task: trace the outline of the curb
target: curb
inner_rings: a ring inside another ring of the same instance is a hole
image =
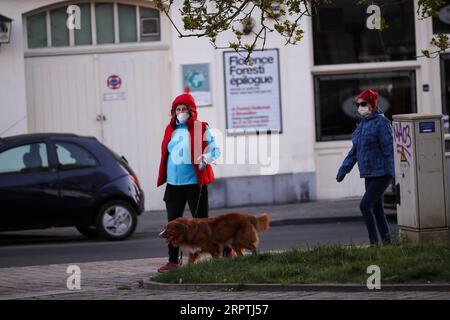
[[[311,218],[284,219],[274,220],[270,222],[270,226],[273,227],[291,225],[297,225],[320,224],[339,223],[356,222],[360,222],[364,221],[362,216],[339,216],[335,217],[331,217]],[[386,214],[387,220],[397,222],[397,214]]]
[[[270,221],[270,227],[275,227],[293,225],[309,225],[326,224],[339,223],[360,222],[364,222],[363,217],[354,215],[356,216],[344,216],[328,217],[306,218],[281,218],[275,219]],[[397,222],[397,214],[386,214],[387,220],[393,222]],[[149,229],[145,232],[150,233],[159,234],[162,229]]]
[[[367,286],[356,284],[240,284],[236,283],[222,284],[218,283],[204,284],[182,284],[160,283],[148,280],[143,282],[143,288],[154,290],[179,291],[227,291],[231,292],[236,291],[258,291],[273,292],[300,291],[333,292],[359,292],[394,291],[443,291],[450,292],[450,284],[381,284],[381,289],[368,289]]]

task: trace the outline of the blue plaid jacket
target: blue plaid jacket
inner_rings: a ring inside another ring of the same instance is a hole
[[[338,172],[338,176],[343,176],[351,171],[357,161],[361,178],[369,177],[390,176],[395,176],[394,169],[394,155],[392,129],[390,122],[382,113],[375,112],[366,118],[364,117],[352,134],[352,148],[348,154]]]

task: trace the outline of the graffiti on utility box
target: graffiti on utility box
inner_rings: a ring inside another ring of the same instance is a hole
[[[409,167],[412,154],[411,151],[412,140],[411,137],[411,127],[409,123],[395,122],[394,125],[394,137],[396,148],[397,154],[400,154],[400,163],[406,163]]]

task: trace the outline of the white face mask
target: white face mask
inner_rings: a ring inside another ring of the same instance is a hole
[[[370,114],[370,111],[368,106],[362,107],[364,106],[360,106],[359,108],[358,106],[358,111],[361,116],[364,117],[365,117]]]
[[[184,123],[189,119],[189,113],[187,112],[183,112],[177,115],[178,122],[183,124]]]

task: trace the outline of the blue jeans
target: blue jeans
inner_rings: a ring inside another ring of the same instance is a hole
[[[360,203],[360,207],[369,235],[370,244],[378,244],[378,239],[377,228],[383,242],[388,244],[390,241],[390,233],[388,223],[384,212],[383,203],[383,196],[385,191],[392,179],[392,176],[384,176],[380,177],[371,177],[365,178],[365,187],[366,191]]]

